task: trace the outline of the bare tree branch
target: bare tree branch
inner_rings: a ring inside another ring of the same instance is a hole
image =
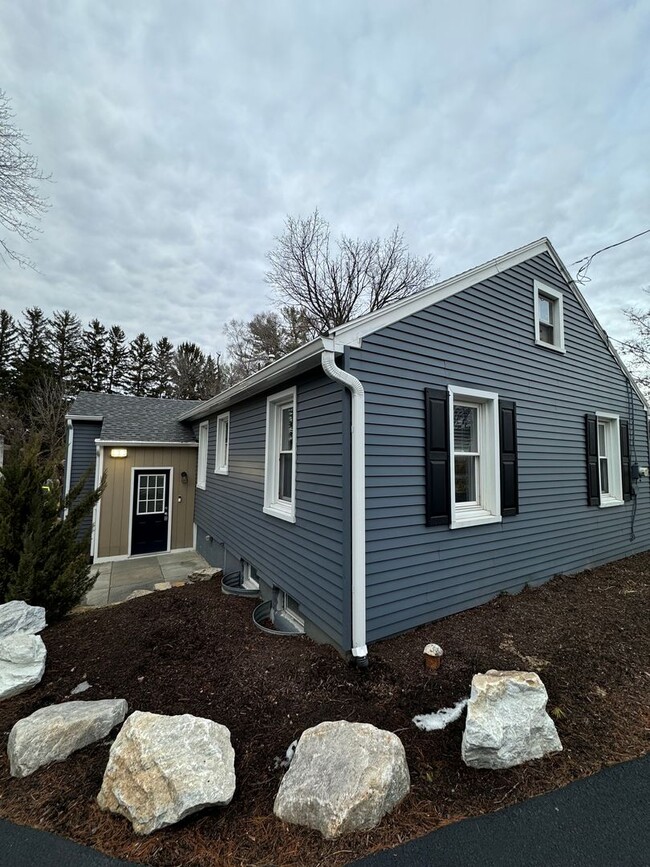
[[[10,101],[5,92],[0,89],[0,227],[27,242],[32,241],[40,231],[37,224],[43,214],[49,206],[46,199],[39,192],[38,182],[49,180],[51,176],[43,174],[39,167],[38,159],[24,150],[24,146],[28,144],[27,136],[12,123],[15,116],[10,107]],[[12,260],[23,266],[35,267],[33,263],[28,257],[12,248],[7,240],[0,236],[0,256],[5,262]]]
[[[431,285],[437,277],[431,257],[419,258],[411,256],[398,226],[387,239],[360,240],[343,235],[335,244],[331,243],[330,226],[317,209],[307,219],[287,217],[283,234],[276,238],[276,247],[268,255],[270,265],[267,280],[275,291],[279,304],[299,308],[309,324],[313,336],[323,333],[364,313],[376,310]]]

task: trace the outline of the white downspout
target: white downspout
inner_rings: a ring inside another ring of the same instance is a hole
[[[338,367],[335,361],[334,343],[324,339],[325,348],[321,356],[321,365],[327,376],[348,388],[351,394],[351,524],[352,546],[352,656],[365,661],[368,653],[366,643],[366,551],[365,528],[365,416],[364,390],[362,384],[356,377]]]
[[[70,491],[72,463],[74,430],[73,424],[71,419],[67,419],[67,439],[66,462],[65,469],[64,492],[64,499]],[[64,510],[64,519],[68,514],[69,510],[66,506]]]

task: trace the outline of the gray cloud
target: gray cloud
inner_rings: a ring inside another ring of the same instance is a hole
[[[414,252],[434,255],[444,278],[546,234],[567,263],[650,225],[650,133],[648,44],[650,40],[650,8],[646,2],[583,0],[574,3],[509,0],[496,4],[332,0],[326,4],[236,2],[50,2],[1,0],[0,78],[44,168],[55,176],[41,238],[29,249],[41,272],[0,269],[0,304],[16,311],[31,303],[49,309],[68,307],[82,315],[122,324],[128,332],[195,340],[210,350],[223,347],[223,322],[269,307],[271,293],[264,282],[265,256],[287,213],[307,213],[317,205],[336,229],[362,236],[387,233],[399,222]],[[646,303],[650,241],[647,237],[595,258],[584,293],[613,337],[625,336],[621,306]]]

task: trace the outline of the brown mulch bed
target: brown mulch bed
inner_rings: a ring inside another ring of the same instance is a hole
[[[0,816],[61,834],[115,856],[155,865],[342,865],[366,853],[389,847],[458,819],[493,811],[599,771],[604,766],[640,756],[649,751],[650,661],[650,552],[571,577],[557,577],[541,588],[529,589],[371,646],[371,667],[366,673],[352,668],[331,648],[304,639],[263,635],[251,624],[252,601],[221,596],[218,582],[173,589],[117,606],[69,618],[42,633],[48,652],[46,675],[37,689],[0,703]],[[40,707],[69,699],[70,690],[85,678],[94,686],[79,699],[124,697],[133,709],[169,714],[192,713],[228,725],[236,752],[237,792],[229,808],[207,810],[145,839],[136,836],[125,819],[100,812],[96,802],[111,741],[87,747],[65,761],[20,780],[10,778],[5,746],[12,724]],[[325,720],[365,721],[398,733],[405,746],[412,779],[411,795],[374,831],[325,842],[318,833],[280,823],[272,814],[273,800],[283,773],[273,762],[304,729]],[[492,668],[538,670],[549,692],[549,706],[565,748],[562,753],[503,772],[466,769],[459,754],[464,719],[439,732],[423,733],[412,725],[412,716],[450,706],[468,694],[472,674]],[[426,673],[422,660],[422,647],[433,640],[446,650],[443,665],[437,674]]]

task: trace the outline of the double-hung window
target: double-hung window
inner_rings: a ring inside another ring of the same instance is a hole
[[[209,429],[209,421],[204,421],[199,426],[198,454],[197,459],[197,476],[196,487],[204,490],[206,487],[207,461],[207,456]]]
[[[604,506],[623,505],[619,419],[617,415],[602,414],[598,413],[596,417],[597,423],[598,469],[600,497],[600,505]]]
[[[472,390],[463,390],[449,386],[449,415],[451,454],[451,528],[501,521],[500,500],[498,394]]]
[[[296,447],[295,427],[296,411],[296,390],[293,388],[267,398],[265,473],[264,512],[287,521],[295,522],[295,493]]]
[[[564,339],[563,300],[562,293],[535,280],[534,287],[535,313],[535,340],[538,345],[561,352],[565,352]]]
[[[216,424],[216,439],[215,462],[214,472],[218,474],[227,475],[228,471],[229,447],[229,431],[230,413],[225,413],[217,417]]]

